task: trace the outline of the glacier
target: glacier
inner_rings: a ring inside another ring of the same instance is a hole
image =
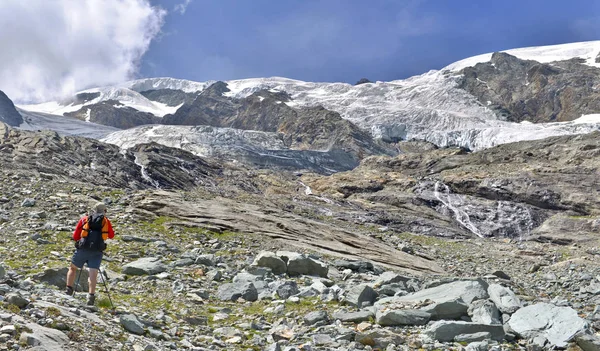
[[[458,87],[460,76],[459,70],[465,67],[490,60],[492,54],[484,54],[456,62],[438,71],[434,70],[407,79],[354,85],[343,83],[307,82],[279,77],[246,79],[225,81],[230,91],[223,94],[232,98],[243,98],[261,90],[281,91],[289,94],[293,100],[286,103],[294,107],[322,106],[339,114],[374,136],[388,142],[404,140],[424,140],[441,147],[461,147],[474,151],[505,143],[537,139],[560,135],[588,133],[600,129],[598,119],[585,116],[576,121],[540,124],[515,123],[498,120],[494,112],[466,91]],[[199,82],[164,77],[135,80],[109,87],[91,89],[84,92],[99,92],[100,96],[83,104],[62,106],[56,102],[36,105],[18,106],[22,109],[38,112],[61,114],[68,110],[76,110],[86,105],[111,99],[118,100],[121,104],[160,116],[174,112],[178,107],[169,107],[148,99],[139,93],[147,90],[158,89],[180,90],[189,93],[200,93],[215,81]],[[587,64],[600,66],[594,61],[600,51],[600,41],[595,41],[540,47],[506,50],[520,58],[549,62],[577,57],[586,60]]]

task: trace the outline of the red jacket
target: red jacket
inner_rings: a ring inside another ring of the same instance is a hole
[[[77,240],[81,239],[81,235],[87,216],[83,216],[79,221],[72,236],[73,240],[77,241]],[[108,227],[108,237],[109,239],[113,239],[115,234],[111,223],[109,219],[105,217]]]

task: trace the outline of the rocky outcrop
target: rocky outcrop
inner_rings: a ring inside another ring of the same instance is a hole
[[[538,122],[570,121],[586,114],[600,113],[600,93],[596,88],[600,81],[600,69],[584,64],[578,59],[548,63],[522,60],[506,53],[494,53],[490,61],[466,68],[462,72],[463,78],[459,86],[477,97],[482,104],[495,111],[500,119],[515,122],[527,121]]]
[[[0,91],[0,123],[5,123],[11,126],[18,126],[23,123],[23,119],[20,113],[16,109],[13,102],[10,99],[4,92]]]
[[[94,104],[86,105],[79,110],[74,112],[65,113],[64,115],[86,121],[122,129],[132,128],[136,126],[151,124],[160,123],[161,119],[150,113],[140,111],[130,107],[122,105],[118,100],[108,100]]]
[[[152,90],[141,91],[140,94],[152,101],[159,102],[172,107],[179,106],[183,104],[189,104],[193,102],[197,95],[193,93],[187,93],[181,90],[171,89],[158,89]]]
[[[360,159],[368,155],[385,154],[394,154],[393,150],[375,142],[369,134],[363,131],[352,123],[344,119],[337,113],[321,107],[295,108],[288,106],[289,95],[263,90],[241,99],[235,99],[222,95],[230,90],[225,82],[217,82],[205,90],[190,104],[185,104],[174,114],[163,117],[162,123],[180,125],[207,125],[217,127],[229,127],[239,129],[283,133],[286,146],[293,149],[327,151],[338,149],[348,152]]]

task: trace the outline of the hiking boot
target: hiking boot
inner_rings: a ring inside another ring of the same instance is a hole
[[[70,296],[72,296],[74,292],[73,287],[67,286],[65,291],[65,295],[66,294]]]
[[[93,294],[88,294],[87,305],[89,306],[93,306],[95,303],[95,295]]]

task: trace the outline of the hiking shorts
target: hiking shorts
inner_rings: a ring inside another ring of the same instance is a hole
[[[77,249],[74,253],[71,261],[77,268],[81,269],[86,261],[88,268],[99,269],[102,260],[103,254],[101,251]]]

